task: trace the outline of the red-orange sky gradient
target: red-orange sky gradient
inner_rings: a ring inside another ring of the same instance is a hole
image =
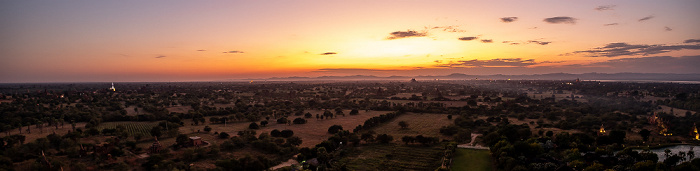
[[[458,73],[478,75],[493,74],[527,74],[600,72],[605,73],[633,72],[644,73],[700,73],[700,0],[661,1],[655,0],[615,1],[466,1],[462,0],[442,1],[286,1],[67,1],[0,1],[0,82],[102,82],[139,81],[203,81],[300,76],[304,77],[359,75],[392,76],[443,75]]]

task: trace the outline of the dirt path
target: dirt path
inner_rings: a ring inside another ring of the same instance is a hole
[[[299,164],[294,158],[298,157],[295,154],[295,156],[288,160],[288,161],[280,163],[280,164],[269,169],[270,170],[275,170],[285,167],[293,165],[295,165]]]

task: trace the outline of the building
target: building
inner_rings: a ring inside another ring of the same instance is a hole
[[[112,85],[109,89],[109,90],[116,91],[116,90],[113,83],[112,84]]]
[[[195,136],[193,137],[189,137],[190,141],[190,145],[197,147],[204,145],[204,142],[203,142],[201,137]]]
[[[149,154],[158,153],[162,150],[163,147],[162,146],[157,139],[157,137],[156,137],[154,142],[150,148],[149,146],[148,152]]]

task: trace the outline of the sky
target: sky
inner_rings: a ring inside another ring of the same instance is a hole
[[[478,75],[507,74],[586,73],[618,73],[622,72],[700,74],[700,5],[699,0],[629,0],[625,1],[603,0],[547,0],[509,1],[433,0],[429,1],[403,0],[302,1],[298,0],[224,1],[157,0],[81,1],[29,0],[13,1],[0,1],[0,82],[129,82],[152,81],[206,81],[298,76],[303,77],[360,75],[391,76],[422,76],[458,73]]]

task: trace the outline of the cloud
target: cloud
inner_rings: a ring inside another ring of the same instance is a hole
[[[442,31],[455,33],[460,32],[466,32],[466,30],[460,29],[459,30],[459,26],[436,26],[429,29],[442,29]],[[428,29],[428,27],[425,28]]]
[[[499,19],[501,20],[501,21],[505,23],[508,23],[516,21],[518,18],[519,17],[504,17]]]
[[[598,47],[591,50],[577,51],[572,53],[585,53],[589,57],[616,57],[623,56],[640,55],[644,56],[682,50],[696,50],[700,49],[700,44],[670,45],[661,44],[657,45],[645,45],[647,44],[634,45],[622,42],[623,43],[610,43],[603,47]],[[688,40],[685,41],[688,42]]]
[[[608,26],[619,25],[619,23],[610,23],[608,24],[604,24],[604,26]]]
[[[199,51],[207,51],[203,49],[198,49],[200,50],[196,50]]]
[[[577,19],[575,18],[564,16],[561,16],[557,17],[546,18],[542,21],[549,23],[554,24],[575,24]]]
[[[404,38],[415,37],[423,37],[427,36],[427,32],[419,32],[411,30],[406,30],[408,31],[397,31],[390,33],[390,36],[386,38],[389,40]]]
[[[613,9],[617,6],[615,5],[606,5],[602,6],[599,6],[595,8],[595,10],[602,11],[611,10],[615,10]]]
[[[664,29],[666,31],[671,31],[674,29],[670,29],[672,28],[666,26]]]
[[[656,56],[654,57],[630,58],[613,59],[612,60],[584,65],[587,67],[604,67],[616,70],[619,70],[616,72],[629,72],[652,73],[700,73],[700,67],[697,67],[697,64],[700,63],[700,56],[684,56],[680,57],[660,56]]]
[[[491,39],[482,39],[481,42],[486,43],[491,43],[494,41]]]
[[[245,53],[242,51],[232,50],[234,51],[222,52],[225,53]]]
[[[436,60],[433,62],[438,63],[442,63],[444,61],[442,60]]]
[[[338,53],[335,52],[326,52],[324,53],[319,54],[321,55],[334,55]]]
[[[478,59],[454,62],[450,62],[449,64],[439,64],[435,66],[442,67],[524,67],[533,65],[537,64],[534,59],[523,60],[520,58],[498,58],[500,59],[482,60],[478,60]]]
[[[535,43],[541,45],[547,45],[551,43],[552,42],[548,42],[533,40],[527,41],[530,43]]]
[[[478,37],[461,37],[457,39],[464,41],[468,41],[478,39]]]
[[[333,73],[344,73],[353,74],[371,72],[385,72],[398,71],[402,71],[402,70],[382,69],[373,69],[355,68],[323,68],[310,72],[314,72]]]
[[[700,43],[700,39],[688,39],[683,42],[685,43]]]
[[[163,55],[159,55],[159,56],[154,57],[157,58],[162,58],[167,57]]]
[[[642,18],[638,20],[640,22],[652,19],[653,18],[655,17],[653,16],[649,16]]]

